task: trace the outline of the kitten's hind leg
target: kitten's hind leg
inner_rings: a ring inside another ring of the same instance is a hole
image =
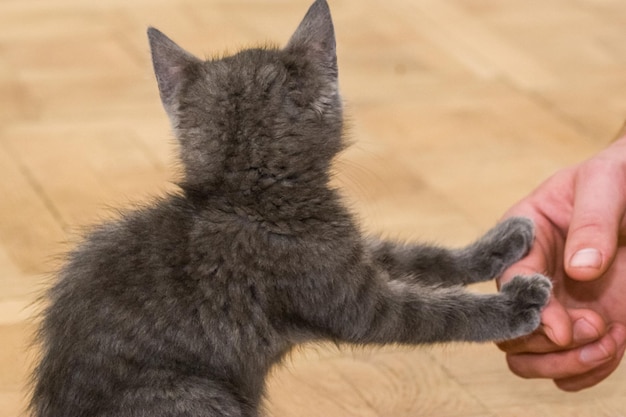
[[[117,404],[117,411],[107,414],[106,417],[143,417],[148,416],[181,417],[260,417],[257,408],[245,403],[232,390],[228,390],[220,384],[214,382],[207,378],[170,374],[154,376],[144,385],[125,390]]]

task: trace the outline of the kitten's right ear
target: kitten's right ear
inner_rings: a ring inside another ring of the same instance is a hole
[[[185,69],[192,65],[199,64],[200,60],[180,47],[160,31],[154,28],[150,27],[147,32],[151,50],[153,66],[157,81],[162,102],[167,112],[169,113],[174,103],[175,94],[180,87],[184,79],[184,73]]]
[[[288,50],[302,50],[311,59],[315,62],[330,70],[331,74],[336,78],[337,74],[336,40],[330,10],[326,0],[316,0],[311,6],[289,41],[286,48]]]

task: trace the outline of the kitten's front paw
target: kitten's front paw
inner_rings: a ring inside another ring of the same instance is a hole
[[[509,297],[511,302],[510,319],[510,329],[511,333],[509,337],[511,339],[532,333],[540,324],[540,316],[542,310],[548,302],[551,294],[552,284],[548,278],[540,274],[536,274],[529,277],[521,276],[516,276],[509,282],[502,286],[501,292]]]
[[[468,255],[471,260],[469,271],[473,282],[489,280],[499,276],[509,267],[526,255],[532,245],[534,238],[534,225],[531,219],[523,217],[512,217],[500,223],[488,232],[473,245],[469,247]]]

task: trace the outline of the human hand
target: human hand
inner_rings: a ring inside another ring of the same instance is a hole
[[[507,212],[506,216],[525,216],[534,219],[536,230],[536,240],[528,256],[507,270],[501,281],[506,282],[516,275],[528,275],[539,272],[552,278],[554,286],[553,298],[542,313],[542,327],[531,336],[498,344],[507,354],[507,361],[511,370],[518,375],[529,378],[551,378],[562,390],[575,391],[597,384],[617,368],[626,350],[626,240],[620,243],[620,236],[626,236],[626,136],[585,163],[560,171],[549,179],[529,196]]]

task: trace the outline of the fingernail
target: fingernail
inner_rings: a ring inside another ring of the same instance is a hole
[[[585,363],[597,363],[606,361],[610,358],[609,354],[601,344],[595,344],[584,347],[581,351],[580,356],[580,360]]]
[[[593,268],[597,269],[601,267],[602,263],[602,257],[600,253],[597,249],[593,248],[587,248],[580,250],[573,255],[570,261],[570,266],[576,268]]]
[[[595,340],[599,338],[600,334],[598,330],[594,326],[593,327],[587,319],[581,318],[574,323],[573,328],[573,338],[575,342],[580,343]]]

